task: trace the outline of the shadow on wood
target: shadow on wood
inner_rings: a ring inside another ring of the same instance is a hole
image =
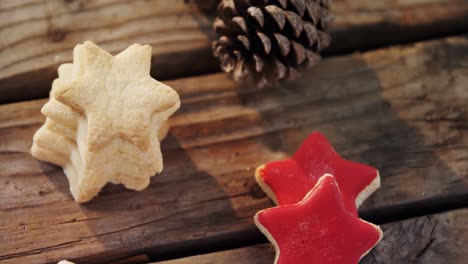
[[[121,185],[107,185],[96,198],[89,202],[78,206],[84,219],[94,219],[94,221],[86,221],[86,225],[93,235],[91,243],[109,253],[99,256],[100,261],[110,261],[148,252],[160,259],[172,258],[180,252],[194,247],[198,242],[205,240],[207,235],[213,240],[212,233],[216,232],[219,241],[213,243],[213,247],[219,246],[219,242],[233,237],[237,241],[243,241],[248,237],[236,238],[237,234],[230,234],[229,223],[233,221],[242,221],[233,209],[229,199],[229,194],[225,193],[221,182],[208,173],[200,169],[192,161],[189,153],[178,146],[171,150],[166,150],[163,142],[162,147],[165,169],[161,174],[152,178],[150,186],[141,192],[137,192],[126,189]],[[63,192],[69,199],[73,199],[68,189],[68,183],[60,168],[58,172],[46,173],[49,179],[58,191]],[[90,255],[72,260],[81,263],[94,263],[95,256]],[[212,226],[221,223],[227,223],[223,229],[212,230]],[[167,141],[177,144],[177,139],[169,133]],[[82,219],[74,218],[70,222],[82,221]],[[115,225],[121,226],[120,230],[115,230]],[[138,239],[138,245],[133,244],[134,239]]]
[[[375,214],[402,205],[420,205],[433,199],[449,201],[467,194],[468,148],[466,105],[468,100],[467,81],[467,41],[463,36],[359,54],[327,59],[301,80],[289,83],[281,89],[258,90],[248,87],[240,88],[221,74],[201,76],[167,82],[181,94],[182,108],[171,119],[171,136],[162,144],[166,168],[163,174],[155,177],[147,190],[137,193],[114,185],[105,189],[102,195],[88,205],[79,206],[66,195],[66,183],[59,172],[46,176],[43,172],[58,169],[43,165],[28,154],[33,134],[43,120],[38,109],[45,101],[36,101],[0,106],[0,230],[0,260],[6,263],[55,261],[64,257],[92,262],[106,262],[114,259],[144,252],[159,260],[265,241],[253,225],[252,216],[260,210],[273,204],[258,191],[252,174],[259,164],[290,155],[312,130],[322,131],[344,157],[373,165],[381,170],[383,187],[365,203],[361,213],[373,221],[388,222],[388,214]],[[405,212],[394,210],[398,218],[409,217],[416,209],[404,206]]]
[[[440,75],[450,76],[466,62],[466,55],[462,60],[454,58],[468,52],[465,44],[445,43],[446,48],[442,49],[431,46],[424,49],[416,49],[390,59],[398,62],[385,60],[384,53],[374,57],[356,56],[347,59],[348,68],[340,68],[341,59],[333,59],[310,73],[312,77],[290,83],[280,88],[259,91],[248,87],[217,100],[187,102],[181,112],[201,112],[227,105],[240,105],[246,109],[255,110],[217,120],[190,125],[191,130],[184,126],[175,126],[173,132],[183,138],[182,144],[189,146],[205,145],[199,138],[211,143],[216,142],[237,141],[243,138],[252,137],[266,145],[274,152],[287,152],[290,156],[310,132],[318,129],[328,137],[344,157],[372,165],[381,169],[382,188],[367,201],[361,211],[363,217],[378,224],[467,206],[467,189],[466,176],[460,175],[460,171],[466,170],[467,166],[446,158],[448,154],[462,160],[465,155],[458,148],[466,149],[466,131],[457,127],[466,125],[466,112],[462,109],[468,98],[466,91],[456,90],[462,83],[455,85]],[[458,115],[454,111],[459,111],[460,118],[446,118],[442,116]],[[430,192],[435,197],[428,199],[425,192]],[[447,86],[441,85],[440,80],[448,81]],[[448,186],[442,184],[448,180],[452,183]],[[396,56],[399,47],[392,51]],[[444,98],[444,94],[449,94],[450,98]],[[432,116],[439,116],[436,121]]]

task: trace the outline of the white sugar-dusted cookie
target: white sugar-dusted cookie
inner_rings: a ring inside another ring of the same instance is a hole
[[[34,135],[31,152],[36,158],[62,166],[69,181],[72,194],[77,202],[86,202],[95,197],[107,182],[125,185],[129,189],[142,190],[148,186],[150,177],[162,171],[163,166],[160,142],[167,134],[169,128],[167,120],[180,106],[179,95],[168,86],[150,77],[151,46],[132,45],[117,55],[113,56],[90,41],[76,46],[73,53],[73,63],[62,64],[58,70],[59,77],[53,83],[49,100],[41,110],[47,118],[44,124]]]

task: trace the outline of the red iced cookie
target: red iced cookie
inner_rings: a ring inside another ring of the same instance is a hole
[[[255,216],[255,222],[257,226],[275,246],[276,252],[275,264],[355,264],[379,242],[383,235],[381,229],[377,226],[362,220],[349,213],[344,206],[341,194],[334,177],[330,175],[324,175],[302,201],[296,204],[287,205],[268,209],[258,212]]]
[[[293,204],[301,201],[304,197],[315,185],[320,177],[327,173],[332,174],[336,179],[341,191],[346,209],[353,214],[357,216],[357,209],[367,197],[380,187],[380,178],[377,169],[369,166],[349,161],[344,159],[339,156],[325,137],[320,132],[313,132],[302,144],[292,158],[279,161],[270,162],[259,167],[256,171],[256,180],[265,192],[276,204],[281,205]]]

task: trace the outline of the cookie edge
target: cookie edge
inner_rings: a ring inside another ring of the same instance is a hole
[[[262,172],[265,168],[267,164],[263,164],[256,168],[255,173],[255,179],[257,183],[265,194],[271,199],[276,206],[280,205],[275,194],[268,184],[265,183],[262,176],[263,174]]]
[[[380,188],[381,184],[380,174],[378,170],[376,168],[376,175],[374,179],[356,196],[355,200],[356,208],[359,209],[359,208],[375,191]]]

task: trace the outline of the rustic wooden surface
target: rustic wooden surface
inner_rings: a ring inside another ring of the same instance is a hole
[[[211,27],[215,11],[205,6],[215,0],[189,0],[190,3],[201,3],[202,8],[195,4],[186,5],[184,0],[152,0],[124,1],[118,0],[96,1],[72,0],[23,0],[19,1],[1,1],[0,9],[0,102],[9,102],[34,98],[46,97],[49,90],[51,81],[56,75],[56,69],[59,64],[71,60],[71,50],[76,44],[88,40],[92,40],[113,52],[119,51],[135,42],[152,45],[154,58],[152,67],[155,77],[164,79],[217,71],[219,67],[211,55],[211,41],[214,37]],[[468,31],[468,0],[379,0],[335,0],[332,8],[336,18],[330,28],[334,41],[327,53],[341,53],[395,43],[435,37],[442,35],[461,33]],[[191,65],[196,60],[197,66]]]
[[[153,179],[150,187],[142,192],[129,191],[120,186],[109,186],[91,203],[79,205],[72,200],[66,180],[60,168],[37,161],[29,155],[32,135],[44,120],[39,111],[45,100],[38,100],[0,106],[0,262],[7,263],[53,262],[65,258],[85,263],[105,262],[145,253],[155,261],[213,248],[222,244],[227,247],[264,240],[253,224],[252,217],[255,212],[272,205],[255,184],[253,170],[265,161],[281,158],[291,153],[312,130],[321,130],[344,157],[371,164],[382,171],[382,188],[366,202],[360,213],[378,223],[385,223],[390,217],[405,218],[421,210],[421,204],[433,204],[432,210],[444,210],[436,206],[459,202],[465,207],[468,200],[468,115],[466,107],[468,100],[468,41],[464,36],[438,40],[327,59],[300,80],[275,89],[258,90],[235,85],[222,74],[212,74],[167,82],[181,94],[182,108],[170,121],[173,127],[163,145],[165,171]],[[395,215],[384,215],[384,211]]]
[[[361,261],[360,264],[383,263],[403,263],[426,264],[439,264],[443,263],[460,264],[466,263],[466,255],[468,251],[468,209],[464,209],[434,215],[424,216],[407,220],[386,224],[380,227],[384,230],[384,237],[374,250]],[[205,264],[230,263],[269,264],[274,262],[275,251],[272,245],[268,244],[261,244],[253,246],[207,254],[189,257],[175,260],[156,262],[158,264],[186,264],[190,263]]]

